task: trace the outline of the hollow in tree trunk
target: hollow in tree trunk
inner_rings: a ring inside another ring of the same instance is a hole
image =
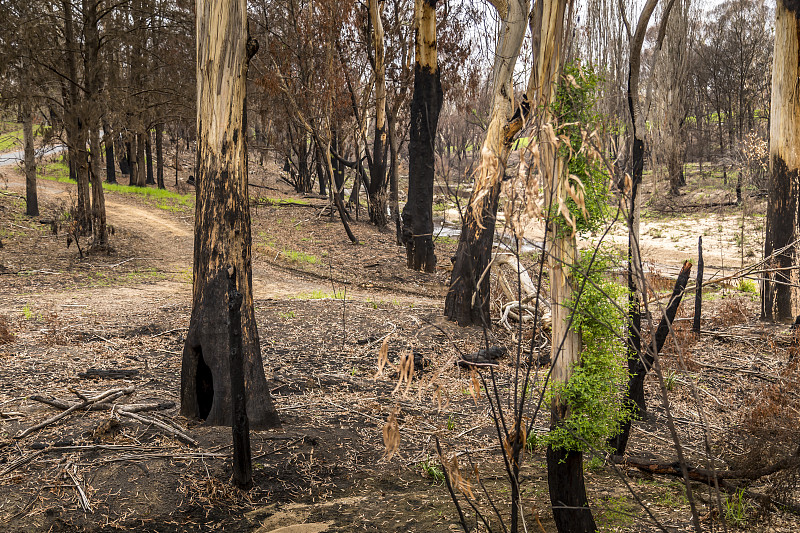
[[[251,235],[248,190],[245,101],[247,69],[250,57],[257,49],[257,43],[248,39],[246,0],[198,0],[196,21],[197,39],[197,125],[198,137],[193,294],[193,308],[183,354],[181,381],[181,413],[187,417],[205,420],[208,425],[231,425],[233,421],[226,298],[229,267],[235,272],[237,289],[242,293],[241,316],[241,338],[247,401],[246,409],[251,429],[262,429],[279,425],[278,416],[271,399],[264,372],[254,311],[252,288]]]
[[[439,115],[443,97],[440,75],[437,62],[435,9],[437,0],[415,0],[415,24],[416,28],[415,51],[414,90],[411,105],[411,117],[409,151],[409,182],[408,199],[402,213],[402,240],[406,248],[408,268],[430,272],[435,272],[436,258],[434,252],[432,206],[433,202],[435,142]]]

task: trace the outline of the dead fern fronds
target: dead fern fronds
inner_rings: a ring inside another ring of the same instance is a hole
[[[390,414],[385,425],[383,427],[383,440],[385,448],[385,459],[390,459],[399,448],[400,440],[399,425],[397,419],[397,413],[399,412],[399,408],[395,407]]]
[[[404,383],[406,386],[403,395],[407,393],[411,386],[411,382],[413,378],[414,370],[414,366],[413,351],[407,350],[400,355],[399,365],[399,372],[397,385],[393,391],[393,394],[400,390]]]
[[[478,378],[477,373],[474,367],[470,367],[470,381],[471,379],[470,393],[472,396],[476,406],[481,395],[481,391],[480,382]]]
[[[462,476],[458,464],[458,458],[455,453],[449,460],[440,454],[439,459],[447,473],[447,474],[454,489],[460,492],[470,499],[475,499],[472,489],[472,485],[470,480]]]
[[[378,353],[377,371],[374,377],[376,379],[383,376],[383,371],[388,362],[388,349],[389,339],[391,335],[387,335],[383,342],[381,347]]]

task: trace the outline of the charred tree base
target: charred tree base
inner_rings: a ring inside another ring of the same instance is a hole
[[[227,278],[223,272],[216,276],[206,289],[205,296],[200,304],[194,310],[183,352],[181,382],[181,414],[189,418],[200,420],[211,426],[233,426],[233,410],[229,359],[230,349],[228,337]],[[262,364],[257,342],[245,335],[243,341],[244,373],[247,390],[247,415],[251,429],[266,429],[280,426],[280,420],[271,399]],[[247,318],[243,316],[243,329],[247,329]]]
[[[473,325],[491,325],[489,309],[490,295],[490,272],[484,273],[491,259],[496,215],[500,186],[499,181],[489,192],[483,206],[482,229],[477,223],[475,214],[470,202],[463,224],[445,304],[445,316],[462,326]],[[475,302],[473,306],[473,294]]]
[[[421,237],[415,237],[405,240],[405,244],[407,256],[407,266],[410,269],[431,273],[435,271],[437,258],[434,252],[434,244],[431,236],[423,236]]]
[[[554,450],[548,446],[547,453],[548,482],[553,514],[557,529],[560,533],[586,533],[598,531],[588,504],[583,475],[583,460],[581,452]]]

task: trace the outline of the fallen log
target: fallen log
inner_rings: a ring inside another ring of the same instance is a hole
[[[122,379],[134,377],[139,374],[139,370],[133,369],[102,369],[90,368],[85,372],[79,373],[78,376],[83,379]]]
[[[716,479],[722,481],[731,480],[757,480],[761,478],[787,469],[800,467],[800,456],[794,455],[780,459],[772,464],[760,468],[743,470],[716,470]],[[653,474],[668,475],[679,477],[683,476],[679,462],[662,463],[634,457],[625,457],[613,454],[609,459],[616,464],[630,467]],[[687,465],[686,467],[691,480],[713,485],[715,472],[709,469]]]

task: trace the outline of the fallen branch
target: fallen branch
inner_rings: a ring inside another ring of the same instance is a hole
[[[44,452],[46,450],[39,450],[19,458],[12,462],[8,465],[0,472],[0,476],[6,475],[19,467],[24,465],[28,463]]]
[[[77,490],[79,495],[79,501],[81,505],[85,512],[92,512],[88,497],[83,489],[80,484],[75,474],[77,471],[77,466],[73,463],[69,463],[65,469],[66,474],[70,479]]]
[[[735,479],[756,480],[780,471],[800,466],[800,456],[793,455],[779,460],[772,464],[758,469],[715,471],[708,469],[686,465],[690,479],[710,485],[714,484],[714,476],[721,481]],[[653,474],[670,475],[678,477],[683,476],[679,462],[665,463],[660,463],[634,457],[624,457],[614,454],[611,458],[613,463],[635,468]]]
[[[129,412],[141,412],[162,410],[166,410],[175,407],[175,402],[167,401],[156,403],[126,404],[122,406],[105,401],[87,406],[87,410],[101,411],[110,410],[115,407],[124,409]],[[75,403],[65,401],[54,398],[49,398],[38,395],[32,395],[28,399],[40,402],[64,410],[74,407]]]
[[[185,433],[170,426],[165,423],[158,420],[140,415],[137,414],[122,408],[117,408],[113,413],[136,420],[143,423],[153,425],[182,441],[195,447],[199,445],[199,442]]]
[[[75,404],[64,411],[34,426],[20,432],[13,437],[15,439],[21,439],[33,432],[41,429],[66,417],[74,411],[85,408],[98,403],[111,396],[118,395],[128,395],[134,392],[134,387],[117,389],[111,389],[96,396]]]

